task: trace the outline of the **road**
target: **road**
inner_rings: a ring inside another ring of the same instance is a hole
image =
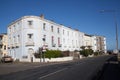
[[[27,69],[25,69],[15,72],[5,74],[1,74],[0,76],[0,80],[92,80],[99,70],[101,70],[101,69],[103,65],[106,61],[107,60],[113,56],[98,56],[100,57],[87,58],[75,61],[63,63],[56,64],[43,66],[39,66],[35,68],[35,67]],[[27,67],[29,67],[28,65]],[[17,67],[16,69],[18,69]]]

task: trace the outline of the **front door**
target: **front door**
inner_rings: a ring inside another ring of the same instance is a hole
[[[31,63],[32,61],[33,63],[33,56],[34,50],[31,48],[29,48],[28,51]]]

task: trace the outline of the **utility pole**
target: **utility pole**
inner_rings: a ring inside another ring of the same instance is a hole
[[[106,12],[110,12],[114,13],[114,17],[115,25],[115,30],[116,34],[115,32],[116,36],[116,52],[118,56],[117,55],[119,62],[120,60],[119,48],[118,43],[118,26],[116,16],[116,11],[114,10],[102,10],[100,11],[101,13]]]

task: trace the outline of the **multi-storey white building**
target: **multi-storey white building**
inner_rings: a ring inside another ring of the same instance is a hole
[[[7,49],[8,41],[8,37],[6,33],[2,33],[4,34],[0,34],[0,57],[5,56],[8,54],[7,51],[8,47]]]
[[[93,35],[95,36],[92,36],[94,44],[93,45],[93,49],[94,51],[98,51],[106,53],[107,52],[106,39],[104,36],[99,36]]]
[[[8,27],[8,49],[9,55],[11,55],[14,59],[18,59],[27,58],[30,60],[34,55],[32,54],[35,53],[39,48],[44,46],[48,48],[49,49],[55,50],[59,50],[63,51],[67,50],[71,51],[78,50],[81,48],[79,47],[83,45],[83,39],[84,33],[77,31],[79,30],[74,30],[70,28],[64,26],[56,23],[52,21],[44,19],[44,18],[43,14],[42,16],[25,16],[11,23]]]
[[[92,35],[85,34],[84,37],[84,46],[91,46],[92,48],[93,44],[92,46],[93,40],[92,39]]]
[[[63,27],[62,31],[63,29],[62,34],[62,41],[63,39],[62,44],[62,48],[63,52],[65,50],[73,51],[76,50],[80,50],[80,46],[84,45],[83,44],[83,39],[84,33],[80,32],[77,30],[72,29],[69,27],[64,27],[63,25]]]
[[[92,35],[85,34],[84,37],[84,46],[91,46],[91,48],[94,52],[101,51],[106,53],[107,49],[106,51],[106,38],[104,36],[100,36]]]

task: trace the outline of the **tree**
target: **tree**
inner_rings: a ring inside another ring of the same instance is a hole
[[[93,49],[92,51],[91,46],[87,46],[88,48],[89,49],[85,49],[85,46],[81,46],[82,51],[81,49],[80,54],[86,57],[89,55],[92,55],[93,53]]]
[[[83,46],[79,47],[83,50],[85,49],[85,46]]]
[[[91,46],[87,46],[88,49],[91,49],[93,47]]]

